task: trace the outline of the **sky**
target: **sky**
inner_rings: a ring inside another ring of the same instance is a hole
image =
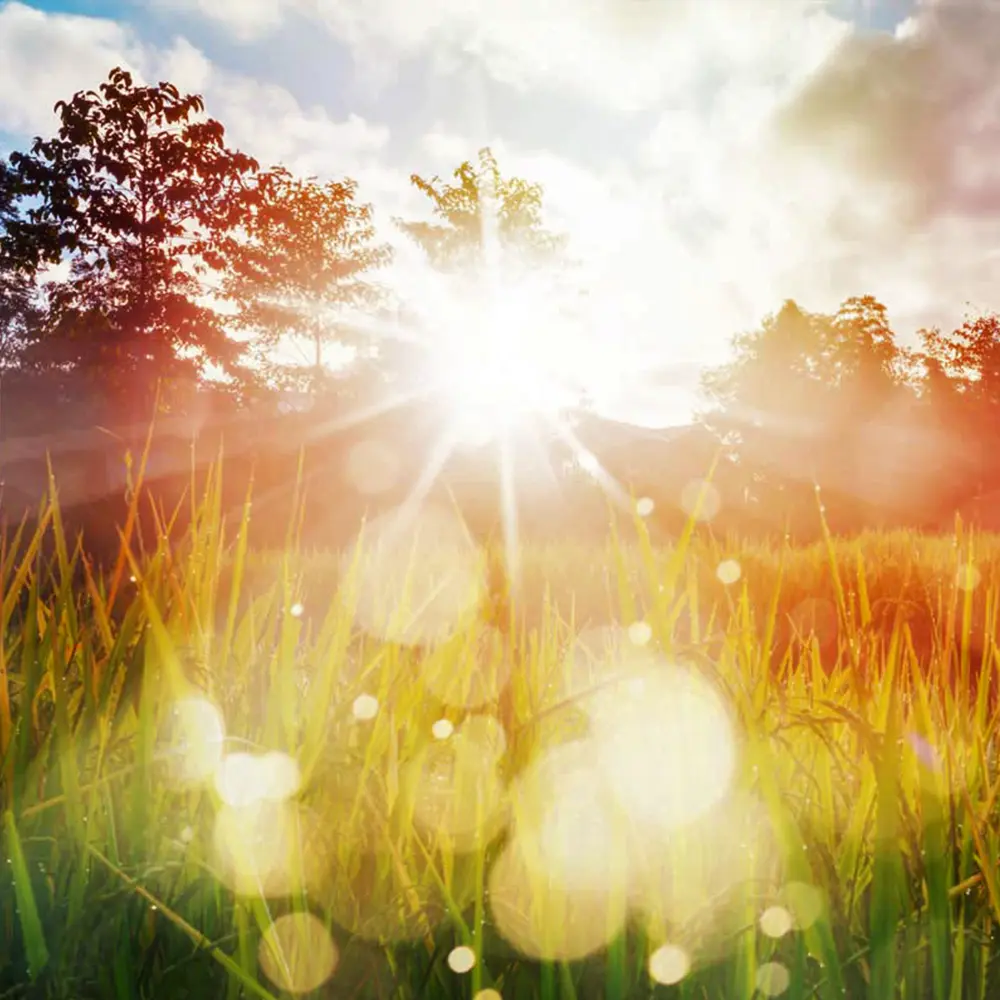
[[[354,177],[380,217],[424,212],[424,201],[408,182],[411,173],[446,175],[485,144],[496,151],[503,171],[544,185],[549,225],[567,233],[580,257],[597,262],[628,317],[630,343],[652,364],[671,364],[695,377],[699,366],[723,360],[731,337],[793,297],[809,310],[831,311],[848,295],[874,294],[884,302],[903,343],[922,325],[956,326],[971,311],[1000,307],[1000,61],[999,0],[142,0],[0,0],[0,153],[54,131],[53,102],[100,83],[114,65],[125,65],[146,81],[164,79],[205,96],[208,112],[225,124],[229,142],[261,160],[322,177]]]

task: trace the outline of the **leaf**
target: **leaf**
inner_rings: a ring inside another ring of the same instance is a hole
[[[12,811],[6,810],[4,816],[4,825],[12,872],[20,924],[28,963],[29,974],[32,981],[36,980],[48,963],[49,957],[29,873],[16,823]]]

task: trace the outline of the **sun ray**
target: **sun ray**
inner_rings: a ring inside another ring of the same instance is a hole
[[[552,418],[551,424],[557,435],[567,446],[582,469],[592,477],[605,495],[623,510],[631,510],[633,505],[630,495],[623,487],[605,468],[595,454],[586,448],[564,421]]]
[[[520,562],[518,509],[514,477],[514,464],[515,458],[509,434],[502,434],[498,440],[501,504],[501,523],[508,585],[516,591],[520,582]]]
[[[453,435],[446,430],[437,440],[419,476],[399,509],[400,515],[404,514],[408,517],[415,513],[430,492],[439,475],[443,471],[454,452],[456,443]]]
[[[312,432],[313,437],[324,437],[342,431],[350,429],[426,399],[433,395],[434,385],[392,393],[377,402],[353,409],[342,415],[322,422],[316,425]]]
[[[481,237],[486,275],[495,287],[498,282],[501,263],[500,254],[498,196],[495,185],[496,177],[490,173],[480,179],[480,213]]]
[[[547,437],[544,441],[542,433],[529,433],[520,436],[519,443],[524,447],[530,449],[532,456],[536,461],[536,466],[545,476],[547,486],[557,490],[560,484],[558,475],[552,464],[552,454],[545,448],[550,441]],[[551,426],[551,421],[544,421],[541,426],[548,428]]]

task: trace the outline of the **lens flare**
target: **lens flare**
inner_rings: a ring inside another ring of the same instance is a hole
[[[680,505],[685,514],[699,522],[707,522],[713,520],[718,514],[721,508],[722,502],[720,493],[711,483],[698,479],[688,483],[681,492]]]
[[[261,799],[251,804],[239,806],[223,805],[216,815],[213,840],[214,860],[220,880],[238,896],[272,898],[288,896],[303,888],[313,892],[323,886],[330,869],[333,850],[323,834],[323,827],[317,817],[294,802]]]
[[[513,948],[530,959],[545,961],[576,961],[598,952],[605,948],[622,930],[626,917],[626,899],[612,892],[570,890],[544,873],[538,874],[525,864],[519,840],[515,837],[504,849],[491,871],[488,886],[489,906],[498,931]]]
[[[789,933],[794,927],[794,921],[791,913],[782,906],[773,906],[766,909],[761,915],[759,922],[762,933],[771,938],[778,939]]]
[[[339,959],[338,949],[321,921],[311,913],[295,912],[278,918],[263,934],[258,951],[258,960],[262,971],[278,988],[293,994],[312,992],[320,987],[332,977]]]
[[[743,894],[763,880],[774,878],[781,861],[778,842],[765,806],[745,794],[733,794],[692,824],[654,838],[638,830],[632,842],[631,894],[630,900],[635,916],[652,940],[685,945],[689,955],[712,959],[725,940],[744,925],[745,902]]]
[[[717,569],[717,577],[723,584],[728,586],[734,584],[739,581],[742,571],[740,564],[734,559],[727,559],[720,563]]]
[[[222,716],[213,703],[201,698],[188,698],[177,702],[172,706],[158,740],[160,749],[167,763],[167,781],[175,786],[188,787],[208,781],[216,770],[223,756],[225,732]]]
[[[679,946],[667,944],[659,947],[649,957],[648,967],[650,978],[661,985],[673,985],[682,981],[689,973],[691,966],[690,959],[685,950]]]
[[[570,373],[582,356],[579,326],[569,323],[557,303],[562,297],[557,284],[504,254],[503,281],[498,284],[493,273],[465,272],[440,285],[442,291],[457,279],[461,284],[450,294],[435,296],[433,315],[427,318],[435,331],[426,376],[443,403],[451,434],[461,443],[482,444],[530,426],[538,416],[552,416],[578,396]]]
[[[566,890],[613,895],[627,892],[627,843],[623,819],[617,811],[595,767],[593,748],[587,741],[577,741],[553,748],[535,761],[516,781],[511,792],[511,809],[523,864],[534,877],[547,879]]]
[[[824,907],[823,894],[818,888],[807,883],[799,882],[789,882],[784,888],[781,894],[781,901],[790,913],[794,923],[794,929],[801,930],[807,930],[821,917]]]
[[[369,694],[361,694],[354,701],[352,707],[352,714],[357,721],[370,721],[377,716],[379,709],[379,704],[378,699]]]
[[[239,752],[226,755],[217,768],[215,775],[215,785],[217,793],[226,804],[238,808],[264,801],[282,801],[296,796],[301,784],[301,776],[297,762],[288,755],[278,752],[271,752],[261,755]]]
[[[616,624],[584,629],[576,638],[551,685],[550,695],[554,702],[578,701],[582,704],[595,692],[634,676],[645,668],[657,666],[660,661],[655,654],[636,645],[630,637],[629,631]],[[645,628],[637,630],[637,638],[642,639],[645,635]]]
[[[458,946],[449,953],[447,961],[451,970],[458,974],[463,974],[467,973],[473,969],[477,963],[477,958],[473,949],[467,946]]]
[[[358,627],[376,638],[406,645],[435,645],[453,635],[478,607],[486,592],[485,568],[483,559],[458,517],[432,508],[417,512],[402,508],[371,521],[345,558],[343,577],[346,582],[344,596],[352,605]]]
[[[414,824],[429,834],[445,834],[457,851],[472,850],[485,844],[498,832],[503,822],[505,791],[492,745],[477,742],[474,731],[461,731],[445,744],[431,744],[406,768],[406,781],[412,785]]]
[[[435,739],[443,741],[449,739],[454,732],[454,725],[449,719],[438,719],[432,726],[432,734]]]
[[[631,624],[628,629],[628,636],[633,645],[640,647],[645,646],[652,640],[652,628],[646,621],[638,621]]]
[[[776,962],[771,962],[760,966],[757,972],[756,981],[757,990],[765,997],[778,997],[787,991],[790,985],[790,973],[786,967]]]
[[[652,834],[668,831],[692,822],[724,798],[731,785],[737,758],[735,739],[729,714],[711,687],[694,672],[663,664],[657,670],[645,670],[629,677],[629,683],[612,686],[596,694],[585,707],[592,722],[592,735],[597,748],[597,765],[619,806],[633,823],[641,824]]]

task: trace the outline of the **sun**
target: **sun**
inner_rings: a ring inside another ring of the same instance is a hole
[[[450,429],[460,441],[476,443],[512,433],[539,418],[553,417],[572,402],[573,395],[567,378],[569,365],[562,346],[551,328],[545,328],[525,302],[519,302],[516,296],[504,304],[483,311],[474,327],[478,332],[459,341],[450,336],[434,353],[432,361]]]
[[[497,351],[483,351],[481,356],[442,359],[439,364],[441,392],[446,412],[449,429],[461,443],[482,443],[512,433],[537,417],[557,413],[559,393],[557,386],[544,372],[529,369],[515,352]]]
[[[435,310],[427,352],[427,376],[432,396],[444,411],[448,433],[459,443],[480,444],[509,435],[539,420],[553,419],[580,400],[579,331],[559,312],[554,295],[547,295],[540,281],[525,278],[478,287],[469,294],[450,297],[447,306]]]

